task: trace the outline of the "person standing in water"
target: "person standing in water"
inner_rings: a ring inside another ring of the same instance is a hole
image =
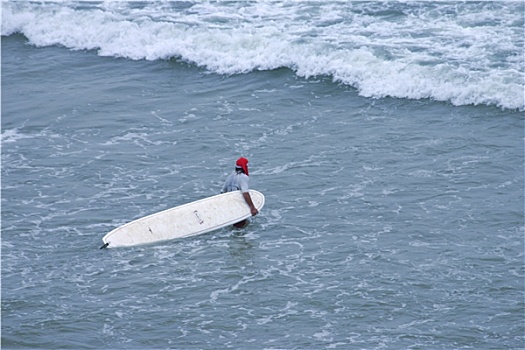
[[[234,172],[227,177],[222,189],[220,193],[223,193],[240,190],[243,196],[243,197],[250,209],[252,216],[258,215],[258,211],[255,207],[251,198],[249,191],[249,180],[248,159],[243,157],[242,157],[237,160]],[[246,219],[233,225],[237,228],[242,228],[248,223],[248,219]]]

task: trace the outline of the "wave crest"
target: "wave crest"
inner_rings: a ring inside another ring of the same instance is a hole
[[[181,59],[219,74],[244,74],[255,70],[292,69],[300,77],[331,76],[335,82],[355,87],[362,96],[375,98],[390,97],[415,99],[428,98],[457,105],[480,104],[523,110],[525,106],[523,90],[524,67],[522,29],[523,22],[516,10],[523,9],[523,4],[511,3],[498,9],[500,17],[494,18],[492,9],[485,5],[415,4],[389,4],[386,9],[378,9],[375,3],[353,3],[345,5],[328,1],[322,4],[287,2],[279,3],[257,2],[197,3],[187,2],[140,4],[107,1],[98,6],[82,3],[32,3],[6,2],[3,9],[2,35],[23,34],[36,46],[61,45],[74,50],[96,50],[100,56],[120,57],[135,60]]]

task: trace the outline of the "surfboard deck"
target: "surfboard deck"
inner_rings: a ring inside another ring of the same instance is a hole
[[[240,191],[234,191],[206,198],[172,208],[132,221],[113,230],[103,237],[104,247],[110,248],[140,245],[199,235],[231,225],[248,218],[251,216],[250,208],[246,203]],[[264,205],[265,199],[263,194],[255,190],[250,190],[249,192],[255,207],[260,211]]]

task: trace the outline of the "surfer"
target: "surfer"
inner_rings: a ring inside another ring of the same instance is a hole
[[[250,209],[252,216],[258,215],[258,211],[255,207],[251,198],[249,191],[249,180],[248,159],[241,156],[236,162],[235,171],[227,177],[222,189],[221,193],[229,192],[239,190],[241,191],[244,198]],[[248,224],[248,220],[246,219],[233,225],[234,227],[238,228],[242,228]]]

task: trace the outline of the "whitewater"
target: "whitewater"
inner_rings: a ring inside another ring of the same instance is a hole
[[[23,34],[31,44],[40,47],[58,45],[74,50],[95,50],[99,56],[119,57],[134,60],[177,60],[201,67],[212,73],[231,75],[288,68],[301,78],[329,76],[334,82],[354,87],[362,97],[379,98],[387,97],[443,101],[456,105],[484,105],[519,111],[524,111],[524,5],[523,1],[465,2],[414,2],[276,1],[169,1],[135,2],[111,1],[95,2],[75,1],[49,2],[3,1],[2,6],[2,35]]]

